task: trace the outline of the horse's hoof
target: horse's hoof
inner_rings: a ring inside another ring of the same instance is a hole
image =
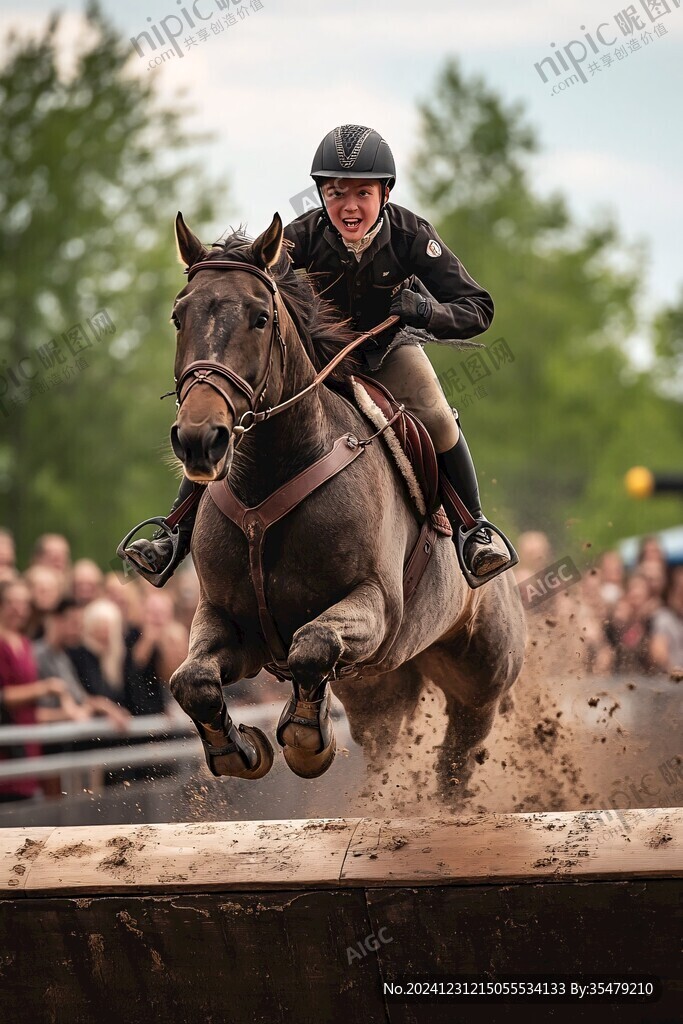
[[[274,761],[274,753],[273,748],[267,736],[259,729],[255,727],[243,726],[241,731],[251,740],[259,755],[259,762],[253,769],[247,770],[245,774],[240,777],[251,779],[259,779],[265,776],[269,772],[273,765]]]
[[[253,769],[246,767],[243,758],[237,751],[226,755],[218,755],[210,756],[210,748],[207,752],[211,773],[218,777],[232,777],[253,780],[263,778],[270,770],[274,761],[274,753],[270,742],[265,734],[259,728],[247,726],[239,726],[243,739],[247,740],[256,751],[258,759]]]
[[[336,751],[336,739],[333,731],[330,743],[321,753],[312,753],[301,747],[284,746],[283,753],[285,760],[290,770],[298,776],[305,779],[314,779],[324,774],[330,767],[335,757]]]

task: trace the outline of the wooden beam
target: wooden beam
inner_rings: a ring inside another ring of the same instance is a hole
[[[0,830],[0,894],[33,897],[53,893],[63,895],[151,892],[166,893],[408,885],[475,884],[569,879],[676,878],[683,877],[683,810],[675,808],[633,810],[461,816],[456,818],[391,820],[353,819],[220,822]]]
[[[363,818],[355,832],[342,875],[343,883],[375,886],[397,884],[422,885],[479,884],[483,882],[536,881],[570,878],[579,880],[651,877],[683,877],[683,808],[649,809],[640,810],[509,814],[485,814],[440,821],[413,819],[381,821]]]

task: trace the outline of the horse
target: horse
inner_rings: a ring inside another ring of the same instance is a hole
[[[213,775],[261,779],[273,765],[273,748],[262,731],[230,719],[222,688],[269,668],[293,686],[275,733],[289,768],[301,778],[315,778],[329,769],[335,754],[334,728],[328,711],[331,691],[342,701],[352,735],[376,770],[387,764],[404,718],[413,714],[425,684],[431,680],[445,694],[447,726],[433,767],[443,796],[463,791],[475,767],[474,753],[488,734],[500,705],[521,672],[526,634],[522,607],[512,574],[506,572],[477,589],[470,589],[460,572],[454,543],[448,536],[438,536],[423,574],[408,603],[403,594],[403,569],[421,531],[410,496],[381,438],[358,444],[368,433],[370,422],[348,395],[349,374],[360,365],[350,353],[335,370],[336,385],[316,385],[316,373],[353,338],[335,310],[318,295],[309,275],[293,271],[279,214],[254,242],[238,231],[209,248],[190,230],[179,212],[175,224],[178,253],[189,280],[175,298],[171,319],[177,331],[175,365],[177,408],[170,441],[184,473],[200,493],[191,551],[200,584],[200,597],[191,628],[189,654],[169,680],[174,697],[196,725]],[[344,466],[265,530],[257,514],[275,494],[291,491],[313,466],[345,449],[344,442],[352,449]],[[211,495],[228,483],[232,512],[221,508]],[[269,415],[275,405],[284,406],[277,417]]]

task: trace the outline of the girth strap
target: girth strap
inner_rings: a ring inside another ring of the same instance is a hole
[[[429,515],[423,523],[415,545],[404,568],[403,581],[403,597],[405,606],[412,596],[422,576],[430,559],[437,535]]]
[[[348,434],[338,438],[329,452],[280,487],[257,506],[245,507],[231,489],[227,479],[209,484],[208,491],[215,504],[244,534],[248,543],[251,576],[257,599],[260,623],[268,646],[279,667],[287,668],[287,652],[267,605],[263,567],[263,555],[265,536],[268,528],[301,503],[307,496],[350,464],[364,449],[354,435]]]

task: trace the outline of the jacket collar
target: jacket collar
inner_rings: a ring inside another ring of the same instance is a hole
[[[326,242],[339,256],[345,264],[351,261],[360,269],[368,264],[374,257],[379,250],[389,243],[391,232],[389,213],[389,203],[383,210],[383,222],[381,228],[368,247],[362,254],[360,261],[356,261],[354,254],[347,249],[337,232],[326,223],[325,219],[321,218],[324,225],[323,238]]]

